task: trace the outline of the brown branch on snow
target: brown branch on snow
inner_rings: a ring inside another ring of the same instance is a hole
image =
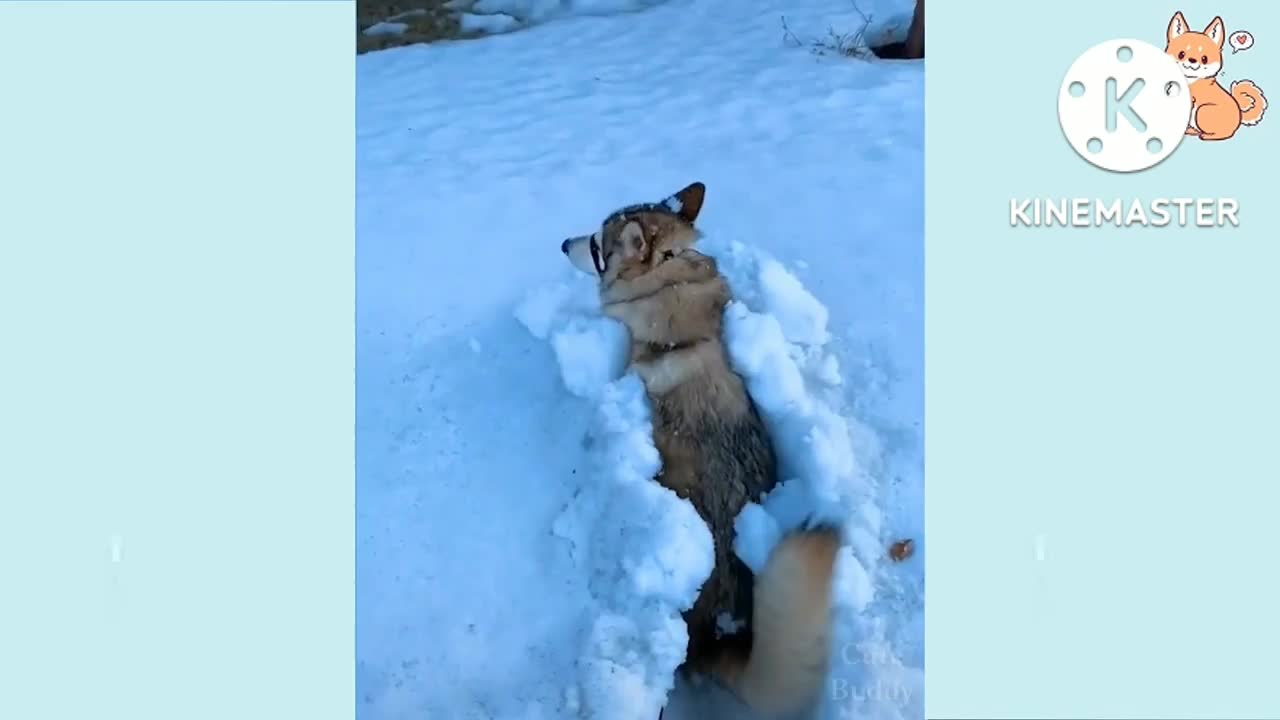
[[[783,34],[783,43],[793,47],[801,47],[808,46],[811,52],[817,55],[837,54],[849,57],[865,58],[871,56],[871,50],[866,46],[865,34],[872,18],[864,13],[854,1],[853,6],[861,18],[861,26],[850,32],[839,32],[832,27],[828,28],[827,37],[804,41],[790,27],[784,15],[781,19]]]
[[[829,27],[827,36],[820,39],[804,41],[792,30],[784,16],[781,20],[784,44],[794,47],[808,46],[813,53],[819,55],[834,54],[860,58],[877,57],[887,59],[919,59],[924,57],[924,0],[916,0],[910,24],[905,39],[874,46],[868,46],[867,32],[872,22],[872,17],[863,11],[854,0],[851,5],[862,21],[860,26],[850,32],[841,32]]]

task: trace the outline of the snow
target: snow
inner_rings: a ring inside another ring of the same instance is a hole
[[[497,34],[512,31],[522,26],[521,20],[514,16],[501,12],[488,14],[463,13],[460,17],[460,28],[465,33]]]
[[[660,466],[643,386],[626,370],[627,331],[601,315],[592,279],[571,268],[558,248],[563,238],[588,232],[618,206],[660,200],[696,179],[707,183],[699,249],[717,258],[736,298],[726,312],[725,345],[761,410],[779,452],[783,482],[758,506],[748,506],[738,519],[737,553],[757,569],[784,532],[816,516],[841,522],[845,535],[836,586],[838,638],[822,718],[923,718],[923,698],[923,67],[816,55],[783,39],[780,17],[794,33],[816,38],[857,19],[846,0],[675,0],[665,3],[478,3],[468,11],[556,21],[484,39],[362,54],[358,60],[357,259],[357,711],[362,720],[413,718],[471,719],[654,718],[670,693],[666,719],[742,716],[715,687],[673,687],[686,636],[680,616],[711,569],[710,534],[690,506],[651,480]],[[904,22],[910,0],[860,0],[859,8],[886,25]],[[886,560],[886,546],[902,537],[916,538],[916,555],[900,565]]]
[[[384,21],[371,25],[363,31],[365,35],[371,36],[390,35],[397,35],[402,34],[410,27],[404,23],[388,21]]]
[[[588,629],[582,647],[578,649],[577,676],[563,678],[586,717],[655,718],[672,684],[672,672],[682,659],[688,635],[678,613],[690,606],[712,566],[712,535],[693,509],[651,480],[660,468],[659,455],[652,441],[652,428],[644,387],[633,374],[601,387],[596,412],[587,436],[591,443],[588,462],[590,470],[572,502],[556,520],[552,531],[567,542],[568,550],[585,575],[592,599],[583,618]]]

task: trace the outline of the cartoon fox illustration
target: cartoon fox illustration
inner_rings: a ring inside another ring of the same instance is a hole
[[[1232,82],[1228,90],[1218,84],[1216,78],[1223,68],[1223,48],[1228,38],[1222,17],[1215,17],[1203,32],[1191,32],[1183,13],[1175,12],[1168,25],[1166,52],[1177,61],[1190,85],[1193,105],[1186,134],[1199,136],[1202,140],[1225,140],[1233,137],[1242,125],[1252,126],[1260,122],[1267,107],[1267,100],[1261,89],[1251,80],[1243,79]]]

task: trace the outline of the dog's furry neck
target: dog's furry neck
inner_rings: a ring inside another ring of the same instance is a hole
[[[650,395],[662,395],[693,377],[717,370],[726,361],[720,338],[724,308],[730,298],[728,288],[713,259],[692,250],[668,253],[651,266],[637,266],[632,272],[620,274],[601,291],[605,314],[626,324],[631,336],[631,367],[643,378]]]

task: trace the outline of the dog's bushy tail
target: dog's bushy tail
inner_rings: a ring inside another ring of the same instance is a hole
[[[768,715],[794,712],[807,707],[818,695],[826,679],[830,655],[832,612],[832,586],[840,535],[838,528],[824,526],[793,532],[781,540],[755,582],[750,655],[733,654],[722,658],[717,669],[721,680],[755,711]]]
[[[1242,79],[1232,83],[1230,87],[1230,93],[1240,107],[1242,115],[1242,123],[1247,126],[1252,126],[1259,123],[1267,108],[1267,100],[1261,89],[1252,80]]]

